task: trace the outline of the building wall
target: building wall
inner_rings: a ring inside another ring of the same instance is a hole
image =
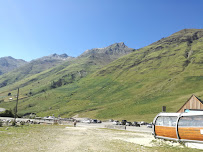
[[[179,113],[184,112],[185,109],[203,109],[203,105],[194,95],[189,99],[188,103],[187,101],[186,104],[177,112]]]

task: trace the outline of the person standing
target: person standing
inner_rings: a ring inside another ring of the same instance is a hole
[[[74,127],[76,127],[76,125],[77,121],[75,119],[74,123]]]

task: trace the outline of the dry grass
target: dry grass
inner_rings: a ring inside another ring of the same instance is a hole
[[[172,152],[176,151],[181,152],[200,151],[198,150],[185,148],[175,147],[165,144],[166,143],[155,142],[157,146],[150,147],[138,145],[133,142],[132,143],[129,139],[135,140],[139,138],[143,140],[146,134],[138,134],[134,132],[120,131],[118,130],[102,129],[87,127],[74,127],[70,126],[48,125],[29,125],[31,126],[13,127],[0,127],[0,151],[3,152],[28,152],[26,151],[33,152],[39,151],[54,152],[63,152],[72,151],[76,152],[87,151],[94,152],[101,151],[110,152],[135,151],[144,151],[148,152],[152,151],[161,152]]]

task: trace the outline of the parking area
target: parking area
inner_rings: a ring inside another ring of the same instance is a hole
[[[140,125],[140,127],[132,126],[116,125],[112,122],[108,122],[96,123],[84,123],[81,122],[77,123],[77,126],[83,127],[86,126],[84,127],[99,128],[107,128],[112,129],[125,130],[129,131],[138,132],[152,134],[153,129],[151,128],[147,128],[147,126],[145,125]]]

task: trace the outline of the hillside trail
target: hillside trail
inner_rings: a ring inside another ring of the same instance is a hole
[[[63,129],[63,134],[59,135],[56,140],[55,144],[49,146],[49,151],[60,152],[72,151],[76,152],[87,151],[113,151],[126,151],[124,150],[132,151],[140,149],[140,145],[151,147],[152,145],[151,141],[154,139],[152,135],[148,134],[137,133],[126,131],[113,130],[105,129],[101,129],[93,127],[87,126],[82,126],[78,127],[67,127]],[[128,146],[128,144],[132,144],[133,142],[133,146],[131,145]],[[142,149],[144,148],[143,146]]]

